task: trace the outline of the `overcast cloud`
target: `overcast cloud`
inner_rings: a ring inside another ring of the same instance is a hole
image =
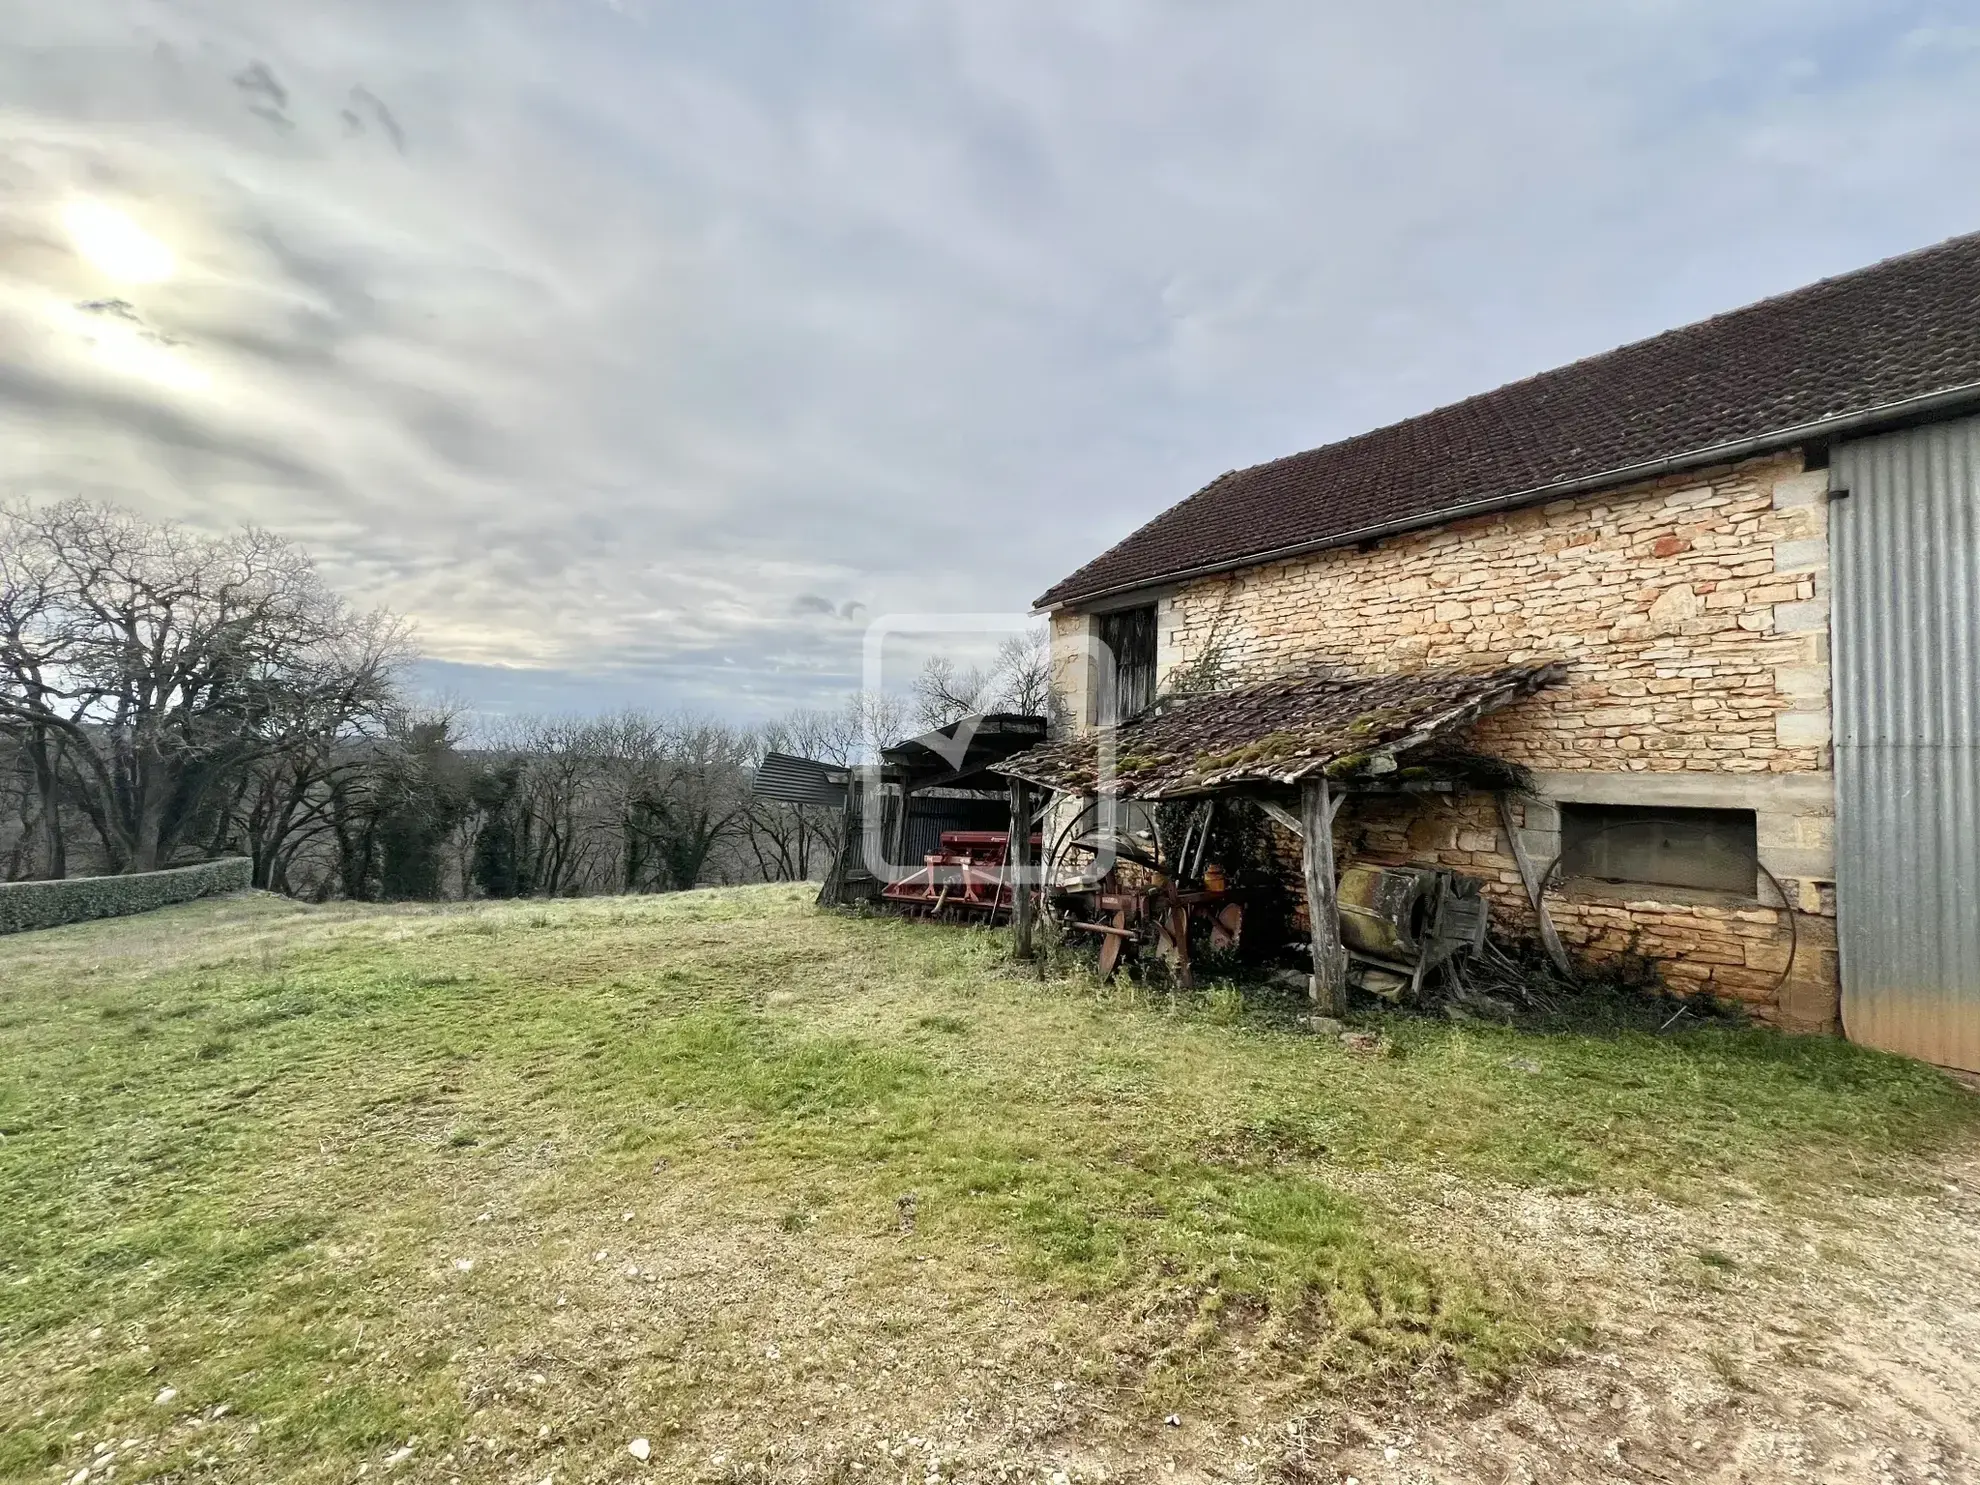
[[[1219,471],[1309,446],[1980,224],[1980,16],[1974,6],[1879,0],[1641,0],[1316,6],[1311,0],[681,4],[576,0],[396,0],[316,6],[255,0],[0,0],[0,494],[88,494],[212,526],[253,519],[307,543],[339,587],[415,617],[438,683],[487,710],[691,705],[747,719],[854,685],[864,621],[899,609],[1009,610]],[[77,202],[121,210],[172,253],[170,274],[110,274],[75,251]]]

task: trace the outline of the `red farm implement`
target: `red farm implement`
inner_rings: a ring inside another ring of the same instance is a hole
[[[912,875],[884,887],[882,899],[910,915],[989,922],[1010,914],[1015,900],[1008,861],[1009,837],[1007,831],[944,831],[939,838],[939,851],[923,856],[923,866]],[[1033,856],[1035,861],[1041,838],[1033,836]]]

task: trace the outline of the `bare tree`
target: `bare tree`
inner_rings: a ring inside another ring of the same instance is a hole
[[[994,680],[982,667],[960,667],[950,657],[938,656],[927,660],[912,685],[915,722],[926,731],[944,727],[967,715],[989,709],[989,694]]]
[[[33,785],[21,795],[22,836],[8,875],[63,878],[67,871],[67,847],[60,806],[60,771],[66,734],[53,714],[64,702],[60,687],[74,643],[65,632],[66,598],[73,584],[50,546],[33,539],[16,506],[0,506],[0,727],[16,746],[18,764],[28,772]]]
[[[837,709],[799,709],[759,727],[753,739],[752,769],[767,752],[781,752],[845,767],[874,760],[880,749],[899,739],[908,724],[912,703],[901,697],[885,693],[855,692]],[[831,806],[790,804],[753,797],[746,799],[741,834],[759,875],[766,880],[806,880],[828,867],[838,852],[844,829],[844,810]]]
[[[843,812],[824,805],[806,805],[762,798],[751,793],[745,798],[741,817],[742,835],[763,880],[808,880],[823,851],[830,850],[839,833],[836,827]],[[754,734],[750,769],[759,767],[765,754],[776,752],[832,763],[850,763],[858,752],[857,732],[845,726],[846,712],[799,711],[761,726]]]
[[[37,849],[44,837],[40,815],[42,800],[31,772],[24,748],[0,730],[0,880],[13,881],[47,874],[41,865],[42,853]]]
[[[1053,717],[1060,703],[1052,683],[1049,631],[1042,625],[1002,640],[989,667],[960,667],[950,658],[937,656],[928,660],[914,682],[915,719],[926,729],[942,728],[970,714],[998,711]]]
[[[723,852],[744,835],[752,736],[722,723],[690,717],[664,718],[633,711],[596,719],[526,719],[511,726],[468,788],[471,806],[464,830],[473,840],[466,872],[487,893],[557,895],[678,890],[699,885],[712,876],[747,876]]]
[[[542,896],[576,896],[585,889],[601,840],[594,814],[603,740],[598,725],[586,718],[526,718],[513,725],[499,750],[519,758],[521,765],[512,802],[518,818],[516,842],[521,870],[530,891]]]
[[[626,825],[652,854],[663,887],[683,891],[701,884],[719,846],[743,832],[747,799],[747,771],[754,747],[748,734],[709,719],[682,717],[666,725],[666,751],[658,776],[638,799]]]
[[[271,718],[271,747],[241,773],[232,810],[238,840],[253,860],[255,886],[289,894],[302,886],[291,878],[299,862],[333,836],[342,855],[341,873],[347,885],[352,881],[356,856],[354,805],[359,796],[369,799],[376,781],[381,746],[394,731],[406,736],[414,726],[439,721],[444,733],[451,728],[452,713],[412,716],[396,699],[392,673],[402,657],[403,631],[389,615],[359,615],[348,631],[327,645],[318,684],[291,691]]]
[[[361,619],[322,583],[305,554],[280,538],[256,529],[211,539],[174,524],[148,522],[112,507],[71,500],[44,507],[0,506],[0,564],[4,564],[6,609],[0,616],[0,723],[26,747],[45,789],[50,774],[94,828],[112,870],[151,870],[184,852],[225,848],[242,772],[280,751],[294,717],[379,704],[406,649],[403,631],[383,616]],[[369,636],[360,658],[347,647],[354,630]]]
[[[755,732],[703,718],[641,715],[520,720],[486,749],[460,750],[449,714],[409,706],[397,682],[410,648],[403,625],[385,613],[359,614],[323,585],[304,553],[265,531],[211,537],[95,504],[0,505],[0,873],[62,875],[81,850],[113,871],[143,870],[234,849],[251,855],[256,886],[298,895],[370,899],[480,892],[503,896],[680,890],[713,881],[808,877],[832,859],[845,825],[842,810],[754,800],[749,775],[769,747],[848,765],[869,760],[908,726],[908,701],[857,694],[839,708],[798,712]],[[1032,706],[1040,693],[1041,645],[1014,641],[970,690],[994,690],[996,705]],[[958,692],[961,678],[931,671]]]
[[[1019,714],[1052,718],[1061,703],[1053,684],[1050,632],[1046,625],[1037,625],[1020,635],[1009,636],[1001,643],[993,670],[997,677],[997,700],[999,709]]]
[[[629,893],[663,890],[672,884],[664,852],[665,828],[657,804],[666,797],[676,769],[677,726],[645,712],[625,711],[596,723],[598,756],[596,762],[598,807],[595,827],[610,837],[618,862],[616,890]]]

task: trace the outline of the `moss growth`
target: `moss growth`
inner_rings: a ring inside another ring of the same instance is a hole
[[[1240,767],[1297,758],[1305,749],[1305,740],[1296,734],[1281,730],[1264,735],[1252,742],[1217,752],[1199,752],[1193,760],[1193,769],[1200,774],[1216,773]]]
[[[1356,737],[1366,737],[1406,725],[1411,719],[1412,714],[1408,710],[1394,707],[1374,709],[1355,718],[1346,729],[1349,734]]]

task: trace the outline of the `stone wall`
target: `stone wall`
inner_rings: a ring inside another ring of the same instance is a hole
[[[1799,456],[1479,518],[1387,539],[1370,550],[1341,548],[1193,584],[1159,600],[1160,668],[1167,672],[1214,644],[1241,677],[1323,665],[1366,674],[1433,667],[1478,668],[1545,657],[1568,661],[1571,681],[1543,705],[1518,708],[1484,724],[1480,738],[1535,768],[1761,772],[1824,771],[1828,766],[1826,473],[1803,473]]]
[[[1559,852],[1558,802],[1755,810],[1762,863],[1781,881],[1785,900],[1764,884],[1757,902],[1666,888],[1595,888],[1555,895],[1562,937],[1595,955],[1638,951],[1658,961],[1673,984],[1740,997],[1764,1016],[1803,1027],[1832,1027],[1836,1008],[1827,590],[1827,476],[1792,454],[1464,521],[1191,583],[1156,594],[1161,675],[1214,651],[1235,682],[1321,666],[1361,674],[1558,659],[1568,666],[1566,683],[1480,723],[1473,745],[1536,770],[1543,798],[1522,819],[1524,843],[1539,866]],[[1441,862],[1485,877],[1502,918],[1529,923],[1531,913],[1491,799],[1442,802],[1361,827],[1360,849],[1377,859]],[[1084,614],[1054,615],[1061,684],[1074,717],[1088,718],[1089,666],[1076,654],[1091,622]],[[1777,995],[1790,911],[1800,944],[1786,989]]]
[[[1742,901],[1706,891],[1569,882],[1547,894],[1547,906],[1562,940],[1578,956],[1595,962],[1637,955],[1654,961],[1670,988],[1687,993],[1705,992],[1742,1003],[1758,1018],[1799,1030],[1832,1030],[1836,1022],[1837,972],[1833,887],[1812,885],[1811,910],[1790,909],[1770,890],[1763,900]],[[1492,797],[1469,795],[1418,801],[1382,797],[1352,801],[1342,812],[1337,847],[1345,859],[1451,867],[1483,880],[1497,927],[1530,937],[1538,925]],[[1543,802],[1514,800],[1511,812],[1529,842],[1555,806]],[[1559,847],[1542,845],[1543,854],[1528,850],[1535,872],[1545,871]]]

